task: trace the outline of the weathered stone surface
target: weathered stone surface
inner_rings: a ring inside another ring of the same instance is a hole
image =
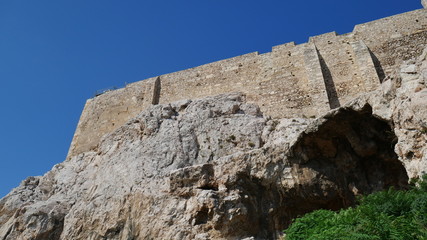
[[[361,95],[373,90],[386,75],[390,75],[402,62],[419,55],[427,44],[427,9],[421,9],[354,26],[354,30],[350,33],[338,35],[334,32],[327,33],[309,38],[309,42],[300,44],[288,43],[274,47],[271,52],[261,54],[255,52],[152,78],[130,84],[124,88],[108,92],[87,101],[68,154],[69,158],[94,148],[102,136],[115,130],[130,119],[135,117],[151,103],[155,104],[159,103],[164,104],[190,98],[200,98],[234,92],[243,92],[249,102],[257,104],[263,113],[276,118],[319,117],[326,111],[343,105]]]
[[[245,96],[238,93],[152,106],[113,132],[104,136],[96,147],[55,166],[42,177],[30,177],[0,201],[0,239],[20,239],[277,239],[293,217],[320,208],[338,209],[352,205],[356,196],[389,187],[406,188],[408,177],[416,177],[427,170],[427,149],[425,145],[427,134],[427,65],[426,52],[419,59],[406,62],[394,75],[390,75],[377,89],[325,114],[319,118],[292,118],[276,119],[263,116],[258,107],[245,102]]]
[[[29,177],[0,201],[0,240],[85,239],[278,239],[294,217],[319,208],[338,209],[353,205],[357,196],[390,187],[406,188],[409,180],[427,172],[427,51],[423,50],[427,44],[427,17],[425,8],[356,26],[351,34],[339,35],[333,32],[311,37],[308,43],[296,45],[291,43],[275,47],[271,52],[263,54],[253,53],[142,81],[88,100],[78,126],[66,161],[56,165],[45,176]],[[191,97],[197,100],[184,100]]]

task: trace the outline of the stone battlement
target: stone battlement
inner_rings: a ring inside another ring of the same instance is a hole
[[[152,104],[163,104],[184,99],[194,99],[231,92],[242,92],[246,94],[247,101],[258,104],[264,114],[274,117],[315,117],[329,110],[340,106],[361,94],[374,90],[401,62],[419,55],[427,44],[427,9],[421,9],[354,26],[353,32],[341,35],[333,32],[311,37],[307,43],[295,45],[293,42],[273,47],[271,52],[261,54],[255,52],[152,78],[130,84],[124,88],[108,92],[87,101],[82,114],[68,154],[68,158],[83,152],[94,149],[102,136],[116,129]],[[427,5],[426,0],[422,0],[423,6]]]

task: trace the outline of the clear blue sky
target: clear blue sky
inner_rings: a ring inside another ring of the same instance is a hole
[[[42,175],[54,165],[64,160],[84,104],[97,90],[115,86],[120,87],[128,83],[255,51],[269,52],[272,46],[292,41],[302,43],[307,41],[308,37],[332,31],[343,33],[352,32],[353,25],[420,8],[420,0],[360,0],[354,1],[332,0],[319,1],[253,0],[240,1],[226,0],[196,0],[176,1],[134,0],[118,1],[108,0],[38,1],[4,0],[0,2],[0,155],[0,198],[6,194],[28,176]]]

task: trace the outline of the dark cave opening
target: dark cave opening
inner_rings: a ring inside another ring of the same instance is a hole
[[[357,111],[345,108],[340,108],[330,113],[318,124],[308,128],[292,147],[284,161],[288,172],[292,175],[290,182],[284,184],[276,179],[260,179],[250,174],[245,168],[226,184],[227,191],[236,191],[240,197],[225,201],[215,210],[221,213],[215,229],[219,230],[226,236],[247,237],[253,236],[257,239],[276,239],[281,237],[282,231],[288,227],[295,218],[318,209],[340,210],[354,205],[359,196],[365,195],[391,187],[398,189],[404,189],[408,187],[408,178],[405,168],[394,151],[397,138],[390,125],[386,122],[373,116],[371,107],[368,105]],[[196,217],[196,224],[205,224],[211,219],[208,209],[202,209]]]
[[[274,184],[264,185],[260,179],[244,175],[238,176],[237,184],[229,188],[239,188],[242,194],[251,197],[244,200],[244,205],[249,207],[249,217],[244,221],[251,224],[236,224],[240,227],[248,225],[247,229],[241,228],[239,229],[263,239],[275,239],[280,237],[281,231],[287,228],[294,218],[318,209],[338,210],[352,206],[356,203],[357,197],[392,187],[399,189],[405,189],[408,185],[408,178],[405,168],[394,151],[397,138],[388,123],[373,116],[371,107],[367,104],[362,110],[356,111],[349,109],[341,108],[330,114],[324,122],[312,131],[306,133],[292,146],[292,155],[289,159],[293,174],[298,182],[291,188],[285,188]]]
[[[317,209],[337,210],[353,206],[356,202],[357,197],[393,187],[397,189],[404,189],[408,187],[408,178],[405,168],[394,151],[397,138],[389,124],[373,116],[371,107],[367,104],[360,112],[349,109],[341,109],[332,114],[317,130],[306,134],[293,146],[293,170],[301,180],[298,186],[290,192],[286,192],[284,197],[286,204],[282,206],[282,210],[286,212],[285,222],[280,223],[286,226],[290,224],[291,219]]]

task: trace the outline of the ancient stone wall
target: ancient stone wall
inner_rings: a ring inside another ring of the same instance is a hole
[[[116,129],[122,125],[152,104],[157,104],[155,96],[157,89],[155,88],[159,78],[153,78],[127,85],[125,88],[107,92],[101,95],[88,100],[85,105],[69,150],[68,156],[72,156],[76,154],[94,149],[97,145],[102,136]]]
[[[355,26],[353,32],[341,36],[333,32],[310,38],[307,43],[297,45],[289,43],[273,47],[271,52],[260,54],[256,52],[145,80],[127,85],[125,88],[109,92],[88,100],[85,106],[68,154],[68,158],[96,147],[101,137],[117,128],[152,104],[167,103],[184,99],[193,99],[225,93],[238,91],[246,94],[248,101],[258,104],[264,114],[274,117],[315,117],[326,111],[337,107],[364,93],[375,89],[385,77],[403,61],[420,54],[427,43],[427,10],[421,9],[406,13]]]

